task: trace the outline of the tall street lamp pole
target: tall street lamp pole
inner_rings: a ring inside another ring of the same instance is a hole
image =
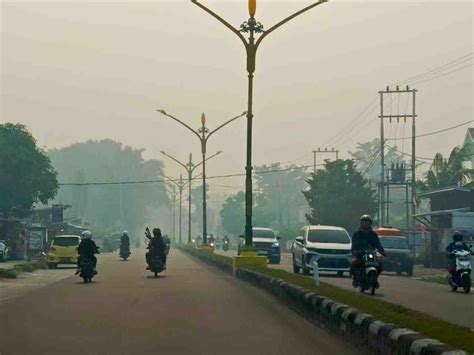
[[[229,23],[197,0],[190,1],[208,13],[237,35],[244,45],[246,50],[247,60],[248,84],[247,132],[246,174],[245,189],[245,213],[246,217],[245,234],[245,244],[248,248],[253,246],[252,237],[252,133],[253,111],[253,80],[254,76],[257,50],[263,39],[275,30],[299,15],[315,7],[328,1],[329,0],[321,0],[306,7],[301,10],[294,13],[271,27],[267,30],[264,30],[263,25],[255,20],[256,8],[256,0],[248,0],[248,5],[250,18],[241,25],[239,30],[235,28]],[[242,33],[249,33],[248,42]],[[256,35],[259,36],[256,40]]]
[[[201,145],[202,161],[203,171],[202,176],[203,174],[203,245],[207,245],[207,213],[206,209],[207,205],[206,200],[206,172],[205,168],[206,156],[206,152],[207,142],[210,136],[228,124],[243,116],[247,114],[247,112],[243,112],[243,113],[225,122],[219,126],[215,129],[211,131],[205,126],[206,122],[206,117],[204,113],[201,116],[201,127],[197,130],[195,130],[185,123],[177,118],[165,112],[165,111],[161,109],[157,111],[163,115],[168,117],[176,121],[188,129],[192,132],[199,138]]]
[[[188,243],[191,243],[191,207],[192,183],[192,178],[194,170],[202,164],[202,161],[196,164],[192,163],[192,153],[189,154],[189,160],[187,163],[183,163],[174,157],[170,155],[163,151],[161,153],[174,161],[183,167],[187,171],[188,175],[188,190],[189,188],[188,197]],[[218,151],[217,153],[206,158],[208,160],[222,153],[222,151]]]

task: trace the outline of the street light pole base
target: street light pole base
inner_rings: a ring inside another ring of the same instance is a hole
[[[263,256],[258,256],[257,252],[254,253],[256,254],[251,254],[253,252],[248,252],[246,253],[250,253],[245,255],[241,251],[241,255],[233,257],[233,272],[235,276],[235,274],[237,269],[241,267],[266,267],[268,262],[267,257]]]
[[[207,244],[203,244],[198,247],[199,250],[211,253],[215,252],[214,251],[214,249],[212,248]]]

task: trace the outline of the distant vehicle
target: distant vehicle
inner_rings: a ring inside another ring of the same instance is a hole
[[[77,264],[78,256],[78,247],[81,240],[80,236],[74,235],[60,235],[55,237],[52,241],[47,255],[48,267],[50,269],[56,268],[60,264]]]
[[[302,228],[292,247],[293,271],[298,274],[302,270],[303,275],[309,275],[311,269],[313,269],[313,262],[317,260],[319,271],[333,271],[337,272],[338,276],[343,276],[344,271],[350,273],[352,257],[351,250],[352,241],[348,233],[344,228],[331,226],[313,225]]]
[[[85,260],[81,260],[80,271],[80,277],[84,279],[84,283],[90,283],[95,274],[92,261],[86,258],[83,259]]]
[[[258,228],[256,227],[252,229],[253,237],[253,242],[254,246],[257,250],[259,256],[266,256],[271,264],[279,264],[281,260],[281,250],[279,242],[280,238],[276,236],[273,230],[269,228]],[[244,240],[241,240],[238,246],[238,255],[240,255],[242,248],[244,244]]]
[[[2,240],[0,240],[0,262],[1,262],[8,259],[9,255],[9,249],[7,246],[6,241]]]
[[[404,272],[409,276],[413,276],[413,268],[414,262],[407,238],[403,236],[401,231],[398,229],[390,227],[384,227],[374,230],[379,236],[381,243],[385,250],[386,256],[383,260],[384,271],[392,271],[400,275]]]
[[[356,277],[359,285],[359,289],[361,293],[365,292],[367,289],[374,296],[375,290],[379,287],[378,280],[378,273],[377,269],[379,266],[378,256],[377,251],[373,250],[364,250],[362,257],[363,267],[360,272],[356,272]]]

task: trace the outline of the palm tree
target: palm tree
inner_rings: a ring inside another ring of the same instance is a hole
[[[471,181],[473,170],[465,168],[464,163],[470,155],[469,149],[465,146],[461,147],[457,145],[452,151],[448,159],[445,159],[441,153],[437,153],[434,158],[430,170],[426,173],[425,178],[422,182],[421,186],[422,190],[434,190],[446,187],[457,186],[462,186],[467,184]]]

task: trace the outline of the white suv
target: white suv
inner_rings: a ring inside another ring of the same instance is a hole
[[[293,265],[293,271],[298,274],[300,270],[307,276],[313,267],[313,262],[317,261],[319,271],[336,271],[339,276],[342,276],[344,272],[350,272],[351,260],[352,260],[351,249],[352,241],[347,231],[343,228],[330,226],[317,225],[315,226],[307,226],[301,229],[300,233],[292,247]]]

